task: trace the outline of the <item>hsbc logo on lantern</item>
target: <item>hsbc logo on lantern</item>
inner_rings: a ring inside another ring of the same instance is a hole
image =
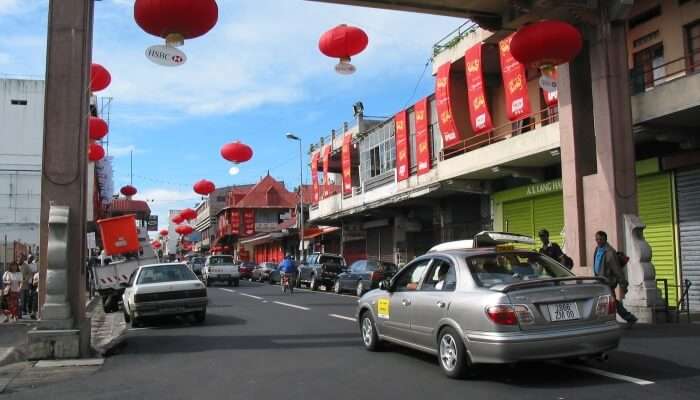
[[[153,63],[163,66],[174,67],[182,65],[187,61],[187,57],[184,52],[174,47],[165,45],[155,45],[146,49],[145,55]]]

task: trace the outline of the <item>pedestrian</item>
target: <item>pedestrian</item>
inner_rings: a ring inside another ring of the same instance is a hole
[[[628,287],[628,282],[620,264],[617,251],[608,243],[606,232],[598,231],[595,236],[597,245],[594,254],[594,270],[595,276],[602,277],[606,279],[609,286],[616,301],[617,313],[631,326],[637,322],[637,318],[624,307],[623,300]]]
[[[541,229],[538,234],[539,237],[542,243],[542,247],[539,249],[539,253],[546,255],[551,258],[557,261],[570,270],[573,266],[573,260],[564,253],[561,248],[557,243],[550,241],[548,229]]]
[[[38,270],[33,274],[32,283],[32,309],[30,315],[31,319],[36,319],[38,311],[38,300],[39,284],[40,274]]]
[[[33,274],[32,267],[33,259],[33,255],[29,254],[25,262],[25,258],[22,254],[19,261],[20,271],[22,273],[21,296],[21,316],[30,314],[32,305],[31,290],[31,285]]]
[[[3,285],[4,283],[3,295],[7,308],[2,311],[7,318],[6,322],[11,321],[15,321],[21,317],[19,307],[19,303],[22,281],[22,274],[17,263],[14,262],[9,265],[9,270],[3,274]]]
[[[283,275],[281,281],[283,287],[283,291],[286,292],[288,286],[291,294],[293,294],[293,290],[295,283],[297,272],[297,266],[291,254],[287,253],[284,259],[279,265],[279,270]],[[286,281],[287,282],[287,286],[283,283]]]

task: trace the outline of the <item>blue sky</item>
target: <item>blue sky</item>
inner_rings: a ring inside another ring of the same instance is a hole
[[[186,42],[182,49],[188,56],[188,64],[177,68],[159,67],[144,57],[146,47],[164,42],[142,31],[133,20],[133,0],[104,0],[95,4],[93,60],[110,69],[113,85],[98,95],[113,97],[110,116],[110,154],[115,157],[115,188],[128,183],[130,150],[134,150],[134,184],[140,192],[137,198],[152,200],[151,207],[165,225],[168,209],[192,206],[198,199],[191,189],[193,183],[202,178],[210,179],[220,186],[255,182],[269,170],[273,176],[286,182],[289,189],[298,183],[298,147],[283,136],[292,131],[304,140],[304,147],[342,126],[343,121],[352,122],[352,104],[361,99],[367,115],[391,115],[434,90],[434,81],[428,69],[413,98],[412,93],[431,54],[432,44],[462,23],[459,19],[292,0],[219,0],[219,22],[208,35]],[[0,75],[44,76],[47,0],[0,0]],[[317,48],[318,39],[323,32],[342,22],[363,28],[369,36],[369,47],[352,61],[358,70],[353,76],[340,76],[333,71],[335,61],[322,55]],[[240,166],[241,172],[234,177],[227,173],[231,165],[218,154],[222,144],[238,139],[250,145],[256,153],[251,161]],[[305,181],[309,182],[309,171],[305,170]]]

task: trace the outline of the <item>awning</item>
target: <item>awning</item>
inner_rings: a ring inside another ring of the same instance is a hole
[[[253,237],[245,239],[240,240],[238,244],[262,244],[270,242],[288,236],[288,233],[282,232],[273,232],[271,233],[263,234]]]
[[[151,212],[150,208],[146,202],[144,201],[125,199],[113,199],[107,207],[107,214],[112,217],[115,216],[127,214],[136,214],[137,219],[144,220],[150,216]]]
[[[305,229],[305,233],[304,238],[305,240],[309,240],[328,233],[334,232],[340,229],[339,227],[322,226],[322,227],[313,228]]]

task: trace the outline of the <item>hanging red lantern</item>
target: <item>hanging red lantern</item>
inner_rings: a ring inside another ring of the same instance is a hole
[[[134,7],[134,18],[138,25],[147,33],[166,39],[166,44],[172,46],[181,46],[185,39],[191,39],[204,35],[214,27],[218,20],[218,7],[215,0],[136,0]]]
[[[127,186],[123,186],[120,190],[121,194],[127,197],[131,197],[135,195],[137,193],[137,189],[134,186],[130,185],[125,185]]]
[[[227,160],[237,164],[248,161],[252,158],[253,154],[252,150],[249,146],[239,142],[240,141],[234,141],[223,146],[220,151],[222,157]]]
[[[93,63],[91,66],[91,92],[97,92],[106,89],[110,85],[111,81],[111,76],[106,68],[99,64]]]
[[[88,159],[93,162],[98,161],[104,158],[105,154],[105,150],[104,149],[100,144],[94,143],[90,143],[88,151]]]
[[[362,29],[355,27],[342,24],[329,30],[322,35],[319,41],[319,50],[325,55],[332,58],[338,58],[339,62],[335,67],[336,72],[343,74],[351,74],[355,72],[356,68],[350,63],[351,57],[363,51],[368,46],[368,37]]]
[[[173,217],[172,217],[171,221],[175,224],[178,225],[184,222],[184,218],[179,214],[178,214]]]
[[[167,229],[164,229],[160,230],[159,234],[164,237],[167,236],[168,236],[169,232]]]
[[[102,118],[90,116],[89,119],[89,135],[90,139],[95,140],[100,140],[105,137],[108,133],[109,129],[107,123]]]
[[[541,85],[545,88],[546,81],[554,81],[555,66],[570,62],[581,50],[583,45],[582,36],[578,29],[566,22],[554,20],[544,20],[522,26],[515,34],[510,43],[510,50],[513,57],[520,63],[540,69],[544,78],[541,81]]]
[[[177,233],[181,235],[188,235],[193,232],[193,228],[191,226],[187,225],[178,225],[175,230],[176,232]]]
[[[186,208],[180,212],[180,216],[184,219],[189,221],[193,220],[197,218],[197,212],[194,210],[190,208]]]
[[[202,179],[194,184],[193,188],[195,192],[196,193],[205,196],[210,194],[215,191],[216,188],[214,183],[205,179]]]

